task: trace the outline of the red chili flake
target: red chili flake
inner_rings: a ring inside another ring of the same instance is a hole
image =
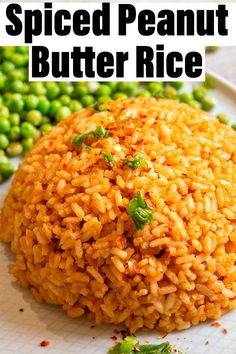
[[[23,312],[24,310],[25,309],[21,308],[20,307],[19,312]]]
[[[151,171],[151,168],[145,168],[144,171],[148,173],[149,172]]]
[[[228,333],[228,329],[227,328],[223,328],[223,333],[226,334]]]
[[[130,330],[126,329],[127,330],[121,330],[120,332],[122,336],[122,339],[124,339],[128,336],[132,335],[131,334]],[[133,333],[132,336],[134,336],[135,338],[135,336]]]
[[[212,324],[211,322],[211,326],[216,327],[221,327],[221,323],[217,322],[213,322]]]
[[[205,345],[208,345],[209,343],[209,341],[207,341],[206,340]]]
[[[116,329],[115,328],[113,332],[116,334],[120,334],[120,330]]]
[[[62,167],[64,169],[66,169],[67,165],[65,162]]]
[[[125,211],[127,209],[123,206],[119,206],[120,211]]]
[[[132,147],[130,147],[130,153],[131,155],[137,151],[137,149]]]
[[[49,341],[44,340],[40,342],[40,346],[42,347],[46,347],[51,343]]]
[[[140,272],[140,268],[139,265],[135,264],[133,267],[133,269],[135,273],[139,273]]]
[[[95,325],[92,325],[89,327],[94,328],[95,328]]]
[[[117,340],[117,336],[112,336],[111,339],[115,341]]]
[[[177,349],[174,348],[173,351],[175,354],[177,351]]]

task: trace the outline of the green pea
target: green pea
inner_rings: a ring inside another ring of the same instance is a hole
[[[39,100],[38,96],[31,94],[29,95],[25,98],[25,108],[29,110],[32,110],[37,108],[39,101]]]
[[[231,125],[232,129],[236,130],[236,123],[235,123]]]
[[[183,94],[182,92],[179,96],[180,101],[186,103],[188,103],[192,101],[193,99],[193,95],[191,93],[185,92]]]
[[[201,107],[201,103],[196,100],[193,99],[189,101],[188,104],[192,107],[196,109],[202,108]]]
[[[59,82],[58,84],[60,88],[61,93],[66,95],[71,96],[74,90],[73,84],[72,86],[70,83],[64,82]]]
[[[70,108],[72,112],[76,112],[81,110],[83,107],[83,106],[80,101],[75,100],[71,100],[69,104],[69,108]]]
[[[62,106],[58,111],[56,115],[56,121],[59,122],[63,120],[71,114],[71,112],[70,108],[66,106]]]
[[[106,95],[101,95],[103,96],[99,96],[97,100],[98,103],[100,104],[104,102],[106,102],[112,100],[112,98],[110,96]]]
[[[95,99],[93,95],[87,94],[85,95],[83,95],[80,99],[81,102],[83,106],[87,107],[93,105],[95,103]]]
[[[26,138],[33,137],[35,131],[35,127],[29,122],[23,122],[20,127],[21,131],[21,133],[22,137]]]
[[[179,90],[183,87],[184,83],[181,81],[174,81],[172,82],[168,82],[168,84],[177,90]]]
[[[23,148],[23,153],[25,154],[27,152],[33,147],[34,143],[34,139],[31,137],[27,138],[26,138],[21,141]]]
[[[0,117],[3,118],[8,118],[9,116],[9,109],[5,106],[0,106]]]
[[[161,82],[151,82],[146,86],[148,86],[148,90],[149,90],[152,96],[155,96],[160,93],[163,89],[163,83]]]
[[[6,133],[10,131],[11,126],[10,121],[6,118],[2,118],[4,117],[0,118],[0,133]]]
[[[59,100],[62,104],[63,105],[68,106],[71,100],[69,96],[64,94],[65,95],[60,96],[59,99]]]
[[[7,60],[3,62],[1,66],[1,68],[4,74],[8,75],[10,73],[15,69],[15,65],[10,61],[7,61]]]
[[[216,88],[216,84],[214,78],[212,76],[208,75],[205,76],[205,81],[203,85],[208,89],[212,89],[212,90]]]
[[[217,51],[220,47],[218,46],[207,46],[207,51],[209,52],[213,52]]]
[[[16,141],[20,139],[21,133],[20,127],[15,125],[16,126],[11,127],[11,128],[8,134],[8,138],[12,141]]]
[[[121,98],[127,98],[128,97],[125,93],[119,92],[117,92],[113,94],[112,97],[114,100]]]
[[[14,80],[11,85],[11,91],[13,92],[20,93],[24,93],[25,91],[25,87],[23,82],[19,80]]]
[[[47,123],[43,124],[40,126],[40,130],[42,134],[43,134],[51,130],[53,127],[51,124],[45,124]]]
[[[201,102],[204,97],[207,96],[208,92],[206,88],[207,87],[201,86],[197,87],[195,90],[194,88],[193,94],[195,99]]]
[[[29,83],[30,88],[30,92],[33,94],[38,95],[45,95],[46,93],[46,89],[43,84],[44,83],[38,82],[33,82]]]
[[[11,60],[11,58],[14,52],[14,47],[10,48],[12,47],[8,46],[7,49],[4,50],[2,54],[3,58],[7,60]]]
[[[218,113],[217,117],[220,122],[224,124],[228,124],[229,122],[229,116],[227,114],[223,113],[219,114]]]
[[[11,142],[8,147],[7,146],[6,152],[9,157],[12,157],[22,154],[23,150],[23,145],[22,147],[21,143],[17,142]]]
[[[6,81],[6,77],[1,71],[0,74],[0,90],[2,90],[5,86]]]
[[[177,90],[173,87],[169,86],[165,88],[164,88],[163,92],[164,96],[165,97],[169,99],[175,99],[177,95]]]
[[[14,172],[14,168],[12,164],[9,161],[7,162],[0,163],[0,173],[2,174],[3,178],[9,178]]]
[[[26,121],[30,122],[31,123],[35,126],[37,126],[41,124],[42,120],[42,116],[41,112],[40,112],[37,110],[32,110],[28,112],[26,116]]]
[[[15,69],[8,74],[8,77],[13,80],[17,80],[24,81],[27,79],[27,73],[24,68],[19,68],[21,69]]]
[[[202,107],[203,109],[207,111],[210,111],[211,110],[216,106],[217,102],[215,98],[211,96],[208,95],[208,96],[203,97],[202,101],[201,99]]]
[[[9,141],[6,135],[4,134],[0,134],[0,149],[6,149],[9,144]]]
[[[3,163],[9,162],[9,160],[7,156],[6,156],[4,151],[4,155],[0,156],[0,164]]]
[[[106,84],[111,88],[112,92],[116,91],[118,84],[118,82],[107,82]]]
[[[51,100],[52,100],[58,97],[60,93],[60,88],[58,84],[54,82],[46,82],[45,86],[47,91],[46,90],[46,95],[50,101]]]
[[[99,87],[99,83],[97,82],[89,82],[87,83],[88,93],[94,93]]]
[[[10,117],[8,118],[12,126],[18,126],[20,123],[20,117],[19,113],[12,113],[8,116]]]
[[[95,90],[95,95],[98,96],[110,96],[112,94],[112,90],[110,86],[104,84],[100,84],[100,85],[96,91]]]
[[[5,154],[4,150],[0,150],[0,158],[5,156]]]
[[[73,96],[76,97],[86,95],[89,93],[89,89],[88,89],[87,85],[86,85],[83,83],[75,83],[74,86],[75,84]]]
[[[17,94],[13,94],[11,98],[7,101],[7,104],[11,112],[21,112],[23,110],[24,106],[24,102],[22,98],[22,97]]]
[[[17,52],[23,54],[28,54],[29,50],[27,46],[17,46],[15,47],[16,51]]]
[[[117,91],[120,91],[127,94],[129,96],[135,95],[134,94],[139,83],[137,82],[119,82],[117,85]]]
[[[151,97],[151,93],[147,90],[146,89],[143,89],[139,90],[136,94],[137,97]]]
[[[61,102],[57,101],[58,100],[53,100],[50,105],[49,114],[54,117],[62,106]]]
[[[19,53],[14,53],[11,57],[11,61],[16,65],[14,66],[19,67],[26,66],[28,63],[28,55],[24,55]]]
[[[40,111],[43,115],[48,113],[50,108],[50,101],[46,98],[48,97],[42,96],[40,97],[39,98],[38,104],[37,108],[39,112]]]

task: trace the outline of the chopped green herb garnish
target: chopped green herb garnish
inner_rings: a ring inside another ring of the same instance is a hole
[[[104,152],[102,153],[104,154],[102,154],[105,161],[114,165],[116,165],[115,161],[113,157],[110,153]]]
[[[121,344],[120,349],[120,353],[128,354],[132,353],[133,350],[138,343],[138,340],[136,338],[129,336],[127,336]]]
[[[142,197],[140,191],[137,192],[137,197],[133,199],[129,202],[127,211],[132,218],[137,230],[142,230],[147,222],[153,221],[152,220],[152,212],[151,208],[148,207],[146,202],[145,201]]]
[[[109,354],[171,354],[172,352],[172,346],[169,342],[165,342],[160,344],[155,344],[139,345],[139,343],[137,339],[129,336],[125,338],[123,342],[117,344],[112,348],[109,350]]]
[[[123,166],[127,166],[131,168],[131,169],[135,169],[139,167],[146,167],[144,168],[148,167],[148,165],[146,161],[138,154],[136,154],[133,159],[134,160],[126,160],[123,164]]]
[[[84,142],[84,141],[87,137],[92,136],[95,138],[107,138],[109,134],[109,131],[104,129],[101,125],[94,130],[88,131],[88,132],[77,136],[73,139],[72,144],[81,146]]]
[[[91,151],[89,150],[93,149],[89,146],[87,145],[83,148],[87,151]]]

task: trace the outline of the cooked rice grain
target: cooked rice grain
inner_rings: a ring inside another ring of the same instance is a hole
[[[205,112],[171,100],[157,100],[153,98],[118,99],[106,104],[108,111],[96,112],[91,109],[86,109],[69,117],[44,136],[26,156],[18,169],[2,210],[0,230],[1,240],[12,243],[12,250],[16,255],[16,264],[10,270],[22,286],[31,288],[36,301],[59,304],[74,318],[86,314],[97,322],[124,323],[133,332],[142,327],[158,328],[164,331],[181,330],[209,319],[215,319],[236,306],[236,132]],[[127,210],[128,202],[136,196],[138,189],[153,211],[153,221],[137,232]],[[91,151],[71,144],[74,136],[102,126],[111,132],[107,139],[89,137],[85,142],[91,146]],[[148,168],[136,168],[122,167],[125,159],[138,153],[148,162]],[[111,153],[116,163],[116,167],[103,160],[103,151]]]

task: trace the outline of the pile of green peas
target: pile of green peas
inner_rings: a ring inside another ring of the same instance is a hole
[[[172,99],[178,99],[194,107],[199,107],[208,111],[215,107],[216,102],[214,97],[210,96],[206,87],[202,86],[194,89],[192,93],[183,92],[184,84],[180,82],[165,83],[161,82],[150,82],[146,83],[130,82],[28,82],[28,47],[24,46],[2,46],[0,49],[0,182],[6,179],[14,173],[14,168],[8,158],[24,154],[31,149],[37,139],[43,134],[51,130],[53,126],[68,116],[72,113],[80,110],[84,107],[94,107],[98,108],[101,103],[113,99],[142,96],[147,97],[164,97]],[[226,116],[220,118],[225,124]]]

